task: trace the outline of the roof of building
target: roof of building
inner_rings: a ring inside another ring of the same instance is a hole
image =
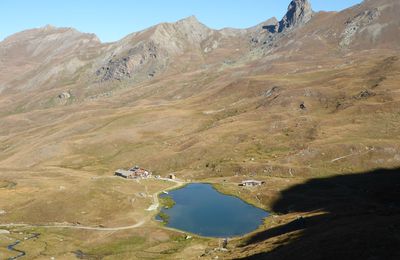
[[[121,169],[117,169],[119,170],[115,171],[115,173],[120,174],[126,176],[132,175],[132,172],[130,171],[125,170]]]
[[[251,180],[244,180],[246,181],[242,181],[242,183],[262,183],[265,181]]]

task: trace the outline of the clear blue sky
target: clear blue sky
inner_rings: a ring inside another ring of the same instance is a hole
[[[144,29],[161,22],[172,22],[194,14],[201,22],[214,29],[219,29],[224,27],[245,28],[255,25],[274,16],[280,19],[285,13],[290,0],[21,0],[0,0],[0,41],[12,34],[26,29],[40,27],[49,24],[59,27],[73,27],[83,32],[95,33],[104,42],[116,41],[130,33]],[[314,10],[337,11],[361,2],[361,0],[311,0]]]

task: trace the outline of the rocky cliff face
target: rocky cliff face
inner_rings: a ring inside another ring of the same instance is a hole
[[[271,24],[267,24],[262,27],[270,33],[281,33],[286,31],[303,25],[307,23],[312,18],[313,12],[310,2],[307,0],[293,0],[289,5],[287,12],[281,21]]]
[[[124,79],[133,77],[137,73],[146,66],[157,62],[157,59],[160,59],[159,55],[158,46],[152,41],[145,43],[141,43],[134,47],[128,50],[128,52],[120,57],[114,56],[104,65],[97,69],[96,75],[102,82],[112,80],[118,80],[120,81]],[[149,77],[153,77],[155,74],[155,68],[149,68],[148,73]]]
[[[339,37],[339,46],[343,49],[366,49],[375,48],[378,46],[386,48],[398,48],[398,44],[400,41],[400,21],[399,17],[400,11],[400,1],[394,0],[370,1],[365,1],[361,4],[340,13],[344,20],[343,25],[344,27],[340,33]]]
[[[251,42],[253,46],[273,47],[279,39],[284,33],[300,27],[304,25],[311,20],[313,13],[311,5],[308,0],[293,0],[290,4],[287,12],[283,18],[278,22],[275,17],[256,27],[263,30],[254,30],[254,31],[251,37]]]
[[[308,0],[293,0],[289,5],[287,13],[279,23],[277,27],[277,31],[280,32],[297,27],[303,25],[309,21],[312,17],[313,13],[311,5]]]
[[[380,13],[380,11],[376,8],[375,8],[371,10],[366,10],[360,13],[346,21],[346,27],[344,31],[341,36],[342,36],[342,41],[341,39],[340,46],[342,47],[346,47],[350,45],[356,35],[362,28],[367,26],[370,24],[379,17]]]
[[[250,40],[252,45],[256,46],[260,44],[266,44],[267,41],[272,39],[272,35],[277,31],[275,29],[279,21],[274,17],[254,27],[249,29],[250,36]]]

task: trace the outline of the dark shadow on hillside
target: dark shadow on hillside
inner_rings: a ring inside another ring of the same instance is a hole
[[[261,27],[265,30],[266,30],[271,33],[276,33],[277,29],[276,27],[278,26],[275,25],[268,25]]]
[[[319,179],[313,179],[303,184],[292,187],[282,192],[281,197],[273,206],[274,212],[285,214],[291,212],[305,212],[322,211],[328,213],[299,219],[284,225],[260,232],[249,239],[243,246],[252,245],[293,231],[300,230],[300,236],[290,240],[285,244],[269,252],[260,253],[243,259],[400,259],[400,168],[391,170],[380,170],[359,174],[351,174]]]

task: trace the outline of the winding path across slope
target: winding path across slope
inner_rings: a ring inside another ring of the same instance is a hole
[[[145,220],[143,220],[133,225],[128,226],[116,227],[113,228],[101,227],[82,226],[78,225],[52,225],[41,226],[39,225],[33,227],[50,228],[57,228],[76,229],[86,230],[103,231],[118,231],[132,229],[137,228],[141,226],[145,223]]]
[[[163,192],[164,191],[158,192],[157,192],[152,195],[153,199],[153,204],[146,210],[149,211],[153,211],[158,209],[159,205],[159,199],[158,197],[160,193]],[[166,190],[172,190],[180,187],[186,184],[187,183],[179,180],[175,180],[164,178],[160,178],[160,180],[168,181],[173,182],[176,184],[168,189]]]
[[[50,225],[40,225],[20,224],[0,224],[1,227],[25,227],[46,228],[55,228],[76,229],[86,230],[103,231],[118,231],[132,229],[137,228],[143,225],[143,224],[147,221],[143,220],[133,225],[117,227],[112,228],[102,227],[85,226],[77,225],[62,225],[58,224]]]
[[[1,224],[2,227],[33,227],[45,228],[49,228],[78,229],[82,230],[105,231],[118,231],[132,229],[142,226],[145,222],[145,220],[143,220],[133,225],[112,228],[100,227],[81,226],[73,225],[39,225],[17,224]],[[21,250],[16,249],[14,248],[22,242],[24,241],[18,240],[13,243],[7,246],[7,250],[15,252],[19,254],[15,256],[7,259],[10,260],[15,260],[26,255],[26,252]],[[37,237],[41,234],[35,233],[30,237],[24,240],[29,240]]]
[[[59,224],[49,225],[31,225],[22,223],[18,224],[12,224],[14,223],[6,224],[0,224],[0,227],[26,227],[47,228],[51,228],[76,229],[81,230],[104,231],[117,231],[133,229],[137,228],[143,225],[147,221],[151,218],[151,214],[143,219],[139,222],[133,225],[117,227],[110,228],[104,227],[98,227],[75,225],[63,225]],[[9,258],[8,260],[15,260],[26,255],[26,251],[19,250],[14,248],[23,241],[18,240],[13,243],[7,246],[8,250],[18,253],[18,255]],[[153,199],[153,204],[146,211],[153,211],[158,209],[159,205],[159,201],[158,196],[163,191],[159,191],[152,195]],[[183,181],[167,179],[162,178],[159,180],[164,180],[176,183],[174,185],[167,190],[175,189],[185,184]],[[35,234],[25,239],[28,240],[36,238],[41,234],[37,233],[33,233]]]
[[[80,225],[64,225],[60,224],[48,225],[33,225],[21,223],[19,224],[0,224],[0,227],[25,227],[48,228],[54,228],[77,229],[83,230],[104,231],[117,231],[133,229],[137,228],[141,226],[149,220],[151,216],[148,216],[137,223],[133,225],[109,228],[105,227],[82,226]],[[159,191],[152,195],[153,199],[153,204],[146,211],[153,211],[159,208],[159,202],[158,195],[163,191]],[[160,178],[160,180],[164,180],[172,182],[176,184],[167,190],[175,189],[185,184],[185,182],[177,180],[173,180],[164,178]]]

